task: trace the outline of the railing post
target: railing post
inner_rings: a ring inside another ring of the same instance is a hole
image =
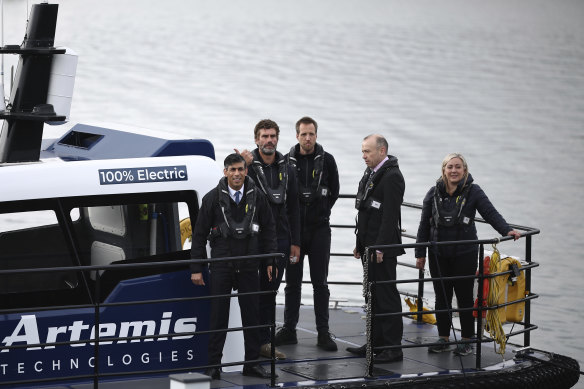
[[[99,354],[100,314],[100,279],[99,270],[96,270],[95,297],[94,299],[95,303],[95,312],[94,310],[95,322],[94,355],[94,368],[93,385],[94,389],[98,389],[99,383]]]
[[[525,260],[529,265],[532,261],[531,254],[532,242],[532,236],[527,234],[526,239],[526,249]],[[531,327],[530,316],[530,299],[525,302],[525,313],[524,328]],[[526,282],[526,293],[531,293],[531,269],[525,270]],[[526,331],[524,334],[524,347],[530,346],[530,335],[531,331]]]
[[[367,303],[366,322],[366,377],[373,377],[373,347],[372,343],[374,324],[374,314],[373,312],[375,304],[375,283],[372,279],[373,277],[370,271],[369,267],[371,263],[371,258],[369,258],[369,251],[368,249],[365,250],[364,279],[367,289],[366,298]]]
[[[420,280],[418,284],[418,292],[417,309],[419,313],[417,315],[417,322],[422,324],[423,320],[423,304],[424,288],[424,284],[423,280],[425,275],[424,276],[424,271],[423,269],[419,269],[419,273],[418,277]]]
[[[276,290],[275,288],[277,275],[277,257],[273,256],[271,260],[272,262],[272,285],[274,306],[273,306],[271,318],[270,337],[271,354],[270,369],[271,373],[270,382],[271,387],[275,387],[275,333],[276,311]]]
[[[483,313],[483,286],[485,278],[484,275],[484,245],[481,243],[479,246],[479,256],[478,271],[479,275],[478,279],[477,300],[478,304],[477,309],[477,314],[476,335],[477,339],[476,348],[476,369],[479,370],[481,369],[482,341]]]

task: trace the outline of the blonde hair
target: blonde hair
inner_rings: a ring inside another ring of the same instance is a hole
[[[463,155],[459,153],[451,153],[447,155],[443,158],[442,165],[442,169],[441,174],[442,180],[446,185],[447,181],[445,173],[445,168],[449,161],[455,158],[459,158],[462,161],[464,169],[464,180],[463,187],[466,183],[469,175],[468,165]]]

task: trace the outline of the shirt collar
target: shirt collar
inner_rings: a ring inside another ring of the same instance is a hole
[[[379,164],[375,166],[375,168],[371,169],[374,171],[372,172],[377,172],[389,158],[388,157],[387,155]]]
[[[233,189],[229,186],[228,186],[230,197],[235,200],[235,196],[236,190]],[[243,196],[244,190],[244,185],[242,185],[242,186],[239,190],[241,194],[240,201]]]

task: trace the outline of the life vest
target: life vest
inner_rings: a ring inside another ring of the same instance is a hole
[[[377,172],[373,173],[372,169],[368,168],[366,169],[362,178],[359,183],[358,190],[355,201],[355,208],[358,210],[362,210],[366,208],[373,208],[380,209],[382,204],[368,197],[376,185],[387,170],[391,168],[391,166],[387,167],[381,167]]]
[[[312,183],[308,186],[303,185],[300,179],[298,179],[299,195],[299,202],[307,204],[313,202],[316,198],[325,197],[328,195],[328,188],[322,184],[322,180],[324,164],[324,157],[325,155],[323,147],[316,142],[315,147],[314,165],[312,173]],[[300,167],[298,166],[298,162],[296,158],[296,150],[297,146],[292,146],[288,155],[290,164],[300,173]]]
[[[497,272],[513,271],[511,274],[505,274],[494,278],[490,283],[496,282],[499,287],[499,296],[498,300],[504,302],[512,302],[524,298],[526,294],[525,287],[525,272],[520,270],[521,264],[516,258],[506,257],[501,260],[498,267]],[[517,323],[523,321],[525,302],[521,301],[498,309],[501,322],[513,322]]]
[[[255,173],[257,178],[257,183],[266,195],[269,201],[275,204],[284,204],[286,200],[286,196],[288,179],[288,166],[287,161],[280,152],[276,152],[276,159],[278,166],[278,173],[279,183],[277,187],[273,188],[268,184],[266,176],[264,172],[261,160],[257,149],[252,151],[254,159],[251,166]]]
[[[444,209],[444,200],[440,194],[438,184],[436,185],[433,199],[432,216],[432,222],[437,229],[440,226],[451,227],[458,224],[468,225],[474,223],[473,219],[466,216],[461,212],[466,202],[468,193],[473,183],[465,186],[459,196],[456,197],[456,205],[450,210]]]
[[[246,201],[244,218],[238,222],[234,220],[231,210],[231,199],[226,179],[222,179],[217,187],[219,204],[222,212],[224,221],[217,226],[213,227],[210,234],[210,238],[216,237],[220,235],[224,238],[230,238],[243,239],[249,236],[259,233],[259,225],[254,222],[254,218],[256,209],[256,189],[250,180],[245,180],[245,195]]]
[[[512,270],[512,274],[505,274],[495,277],[485,279],[482,290],[483,296],[483,306],[493,306],[519,300],[526,296],[525,285],[525,275],[521,268],[521,263],[516,258],[507,257],[490,265],[490,257],[486,256],[484,260],[484,269],[485,275],[490,274],[489,268],[494,273],[506,272]],[[492,312],[497,314],[501,323],[509,322],[520,323],[523,319],[525,308],[525,302],[521,301],[513,304],[502,307]],[[478,308],[478,300],[476,298],[474,308]],[[473,316],[477,318],[477,311],[473,311]],[[486,317],[486,311],[483,311],[482,317]],[[488,294],[492,291],[495,295]]]

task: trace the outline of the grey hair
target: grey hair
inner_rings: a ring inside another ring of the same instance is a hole
[[[385,147],[387,153],[388,149],[388,143],[386,139],[382,135],[376,134],[371,134],[367,136],[362,140],[366,140],[372,137],[375,137],[376,144],[376,148],[379,149],[383,147]]]

